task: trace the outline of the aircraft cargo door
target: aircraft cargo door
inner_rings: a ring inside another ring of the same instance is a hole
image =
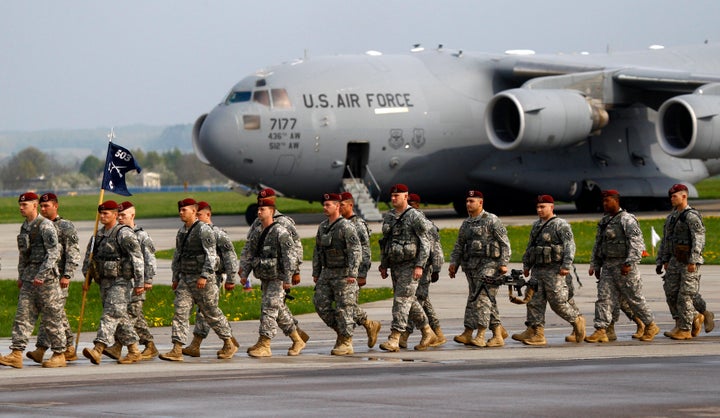
[[[347,145],[346,167],[344,171],[343,178],[350,178],[352,177],[362,179],[366,176],[366,167],[368,163],[369,153],[369,142],[349,142]]]

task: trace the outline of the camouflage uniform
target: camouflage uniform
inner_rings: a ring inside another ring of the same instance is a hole
[[[422,276],[418,281],[418,286],[415,294],[418,302],[423,310],[428,319],[428,323],[433,330],[439,329],[440,325],[438,316],[434,310],[429,298],[429,292],[431,281],[431,277],[433,273],[439,273],[444,262],[444,255],[440,241],[439,230],[433,222],[426,218],[429,236],[431,241],[431,246],[430,253],[427,264],[423,270]],[[407,332],[412,333],[414,328],[413,323],[409,323]]]
[[[143,307],[146,296],[144,292],[137,296],[133,291],[131,298],[131,302],[128,306],[128,313],[130,321],[139,337],[139,343],[145,345],[149,342],[154,341],[153,335],[151,333],[143,312]],[[154,243],[147,232],[141,227],[135,226],[134,231],[138,239],[143,257],[144,263],[144,284],[152,285],[156,272],[156,265],[155,248]]]
[[[559,274],[560,269],[571,270],[575,252],[575,246],[573,234],[570,225],[563,219],[554,216],[544,223],[540,218],[533,224],[527,248],[523,256],[523,269],[532,271],[532,277],[538,281],[538,290],[527,304],[527,320],[526,325],[530,327],[544,327],[546,306],[549,303],[552,310],[563,319],[574,324],[580,315],[580,311],[574,304],[569,302],[569,289],[566,277]]]
[[[138,336],[129,317],[128,308],[134,288],[143,287],[142,282],[144,275],[144,266],[143,255],[137,237],[130,227],[116,224],[110,229],[100,228],[95,236],[94,251],[92,257],[92,275],[99,285],[103,311],[96,337],[93,342],[109,346],[113,345],[115,338],[124,347],[138,342]],[[82,270],[85,275],[90,267],[91,241],[88,245],[85,256]]]
[[[316,283],[313,301],[318,315],[326,325],[336,331],[341,337],[352,337],[357,306],[357,299],[359,288],[356,281],[348,284],[346,278],[350,277],[357,278],[361,259],[361,246],[354,226],[342,216],[331,224],[327,218],[319,226],[316,236],[316,242],[313,254],[313,269],[312,276],[318,278]]]
[[[296,265],[292,274],[299,274],[301,265],[303,258],[303,248],[301,240],[296,228],[294,220],[290,217],[281,213],[276,208],[273,218],[274,221],[285,228],[290,234],[293,241],[294,257]],[[248,241],[251,236],[259,237],[262,230],[262,226],[259,219],[255,219],[248,232]]]
[[[258,248],[260,236],[253,235],[253,240],[248,240],[241,253],[242,278],[247,278],[252,271],[256,278],[261,281],[262,298],[259,334],[270,339],[275,337],[278,326],[288,337],[296,328],[294,319],[284,300],[286,294],[282,284],[290,284],[292,275],[297,265],[295,245],[291,235],[285,227],[276,222],[271,224],[262,244],[262,248]],[[256,231],[262,234],[262,230]]]
[[[623,302],[629,306],[631,312],[647,325],[654,321],[653,315],[642,293],[642,281],[637,268],[645,248],[643,237],[636,217],[621,208],[618,213],[614,215],[606,214],[598,224],[595,243],[592,250],[590,268],[596,271],[599,277],[597,286],[598,298],[595,304],[595,311],[594,328],[599,329],[607,329],[614,320],[614,316],[618,314],[618,307],[622,306]],[[632,269],[625,275],[621,274],[622,265],[628,265]]]
[[[223,275],[226,279],[226,283],[231,284],[235,284],[235,276],[238,270],[238,259],[233,244],[226,231],[215,225],[209,225],[215,234],[216,242],[216,250],[217,258],[215,270],[215,275],[218,288],[223,287]],[[204,339],[209,335],[210,328],[201,311],[196,312],[195,324],[193,334]]]
[[[370,230],[365,220],[355,214],[353,216],[347,219],[349,222],[355,229],[361,248],[361,259],[358,271],[358,278],[366,278],[371,265],[371,253],[369,237]],[[368,321],[367,314],[357,303],[357,298],[356,300],[355,323],[362,326]]]
[[[421,213],[415,209],[408,207],[403,213],[397,214],[394,209],[384,215],[382,229],[384,242],[381,260],[381,268],[389,268],[391,272],[394,296],[392,311],[393,318],[391,327],[391,331],[404,332],[410,321],[419,328],[429,326],[428,319],[417,299],[416,295],[418,281],[413,279],[413,271],[415,267],[426,267],[430,253],[431,241],[429,234],[428,225]]]
[[[193,305],[197,305],[198,311],[202,313],[209,325],[223,341],[228,340],[233,336],[227,319],[218,306],[219,290],[214,274],[216,264],[216,242],[215,235],[211,227],[201,221],[196,221],[191,227],[181,225],[176,238],[176,250],[172,261],[173,283],[177,284],[175,291],[175,311],[172,323],[172,342],[185,345],[189,332],[189,318]],[[206,286],[202,289],[197,289],[197,281],[201,276],[207,279]]]
[[[510,260],[511,250],[506,228],[496,215],[483,210],[477,217],[468,217],[461,225],[455,245],[451,255],[451,264],[461,266],[466,275],[469,287],[469,293],[466,304],[464,319],[464,325],[466,329],[488,328],[492,329],[501,324],[496,301],[498,286],[494,284],[489,283],[487,279],[494,279],[501,275],[498,269],[502,266],[507,266]]]
[[[19,252],[18,275],[21,286],[19,293],[16,315],[13,324],[11,350],[24,351],[27,345],[29,337],[32,333],[39,316],[41,316],[41,328],[46,332],[46,336],[53,353],[64,353],[67,346],[64,326],[62,322],[64,308],[63,300],[58,281],[58,261],[61,256],[61,248],[59,244],[57,230],[52,222],[39,215],[33,220],[23,222],[17,239]],[[44,283],[40,286],[32,285],[36,278]]]
[[[704,261],[702,254],[705,243],[705,228],[700,213],[688,206],[681,212],[674,210],[668,215],[663,228],[664,233],[658,249],[657,265],[667,264],[666,272],[663,278],[663,286],[668,306],[673,318],[678,322],[678,328],[682,330],[690,330],[694,318],[697,314],[694,304],[694,299],[699,299],[700,271],[700,266]],[[696,272],[687,272],[687,264],[697,264]]]
[[[60,249],[60,257],[58,261],[59,278],[66,277],[72,281],[75,271],[80,263],[80,256],[79,239],[74,224],[70,221],[57,216],[53,221],[58,233],[58,242]],[[68,295],[69,288],[61,288],[62,306],[62,320],[65,331],[67,347],[73,346],[74,340],[74,335],[69,323],[64,309]],[[44,328],[40,327],[38,331],[37,342],[36,346],[48,349],[50,346],[50,342]]]

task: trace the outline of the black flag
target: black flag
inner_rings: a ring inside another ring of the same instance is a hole
[[[127,190],[125,178],[125,173],[132,170],[141,171],[141,167],[137,164],[131,152],[120,146],[110,142],[108,149],[102,183],[102,189],[121,195],[128,196],[132,195]]]

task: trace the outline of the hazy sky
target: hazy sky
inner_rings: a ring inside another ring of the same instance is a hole
[[[371,49],[391,53],[406,53],[414,43],[472,51],[499,52],[509,49],[532,49],[545,53],[641,49],[653,44],[678,45],[720,40],[720,0],[684,2],[676,0],[537,1],[381,0],[346,1],[332,0],[221,0],[125,0],[121,1],[35,0],[31,1],[4,1],[0,14],[0,131],[108,127],[139,123],[157,125],[192,123],[219,102],[234,83],[261,67],[302,57],[306,49],[310,56],[361,53]]]

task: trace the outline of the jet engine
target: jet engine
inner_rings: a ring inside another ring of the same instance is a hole
[[[663,151],[673,156],[683,158],[698,158],[702,159],[715,158],[720,158],[720,95],[689,94],[674,97],[663,103],[658,112],[658,123],[656,123],[656,132],[659,143]]]
[[[552,89],[529,89],[519,88],[504,91],[495,95],[488,104],[485,114],[485,123],[487,134],[492,145],[501,150],[532,151],[547,150],[571,145],[582,141],[595,131],[604,127],[608,122],[608,115],[601,102],[586,97],[576,90]]]

